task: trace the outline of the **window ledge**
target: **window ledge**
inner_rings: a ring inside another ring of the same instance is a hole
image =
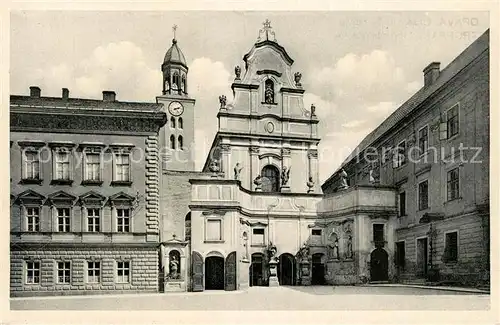
[[[422,212],[430,210],[430,207],[429,207],[422,209],[418,209],[417,212]]]
[[[111,184],[111,186],[125,186],[129,187],[133,184],[132,183],[131,181],[112,181]]]
[[[278,105],[278,103],[271,103],[261,102],[262,105]]]
[[[454,202],[461,201],[462,199],[462,197],[456,197],[458,198],[451,199],[444,202],[444,205],[450,204]]]
[[[82,181],[81,185],[88,186],[101,186],[103,183],[103,181],[99,180],[86,180]]]
[[[53,185],[72,185],[73,181],[74,180],[66,179],[53,179],[50,184]]]
[[[22,184],[36,184],[41,185],[43,183],[43,179],[23,179],[19,182]]]
[[[250,247],[265,247],[265,244],[251,244]]]
[[[204,243],[224,243],[224,240],[205,240]]]

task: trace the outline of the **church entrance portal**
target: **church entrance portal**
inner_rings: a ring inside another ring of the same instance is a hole
[[[254,253],[251,257],[251,263],[249,273],[250,279],[250,286],[265,286],[266,282],[264,278],[264,261],[263,254],[259,253]]]
[[[278,277],[280,285],[295,285],[295,275],[296,271],[295,264],[295,259],[290,253],[285,253],[281,255],[280,254],[278,267],[277,269]]]
[[[384,249],[379,247],[372,252],[370,256],[370,275],[371,281],[388,281],[388,254]]]
[[[317,253],[312,255],[312,271],[311,284],[314,285],[321,285],[325,284],[325,267],[322,261],[323,254],[321,253]]]
[[[224,258],[217,256],[210,256],[205,259],[205,290],[224,290]]]

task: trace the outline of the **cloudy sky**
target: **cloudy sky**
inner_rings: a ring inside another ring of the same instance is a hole
[[[172,39],[172,25],[178,25],[177,38],[189,66],[188,84],[190,95],[196,99],[196,125],[197,167],[201,168],[217,127],[218,95],[223,94],[231,98],[230,85],[234,77],[234,65],[242,65],[242,57],[254,44],[264,19],[270,19],[278,41],[295,61],[293,70],[302,72],[306,107],[313,103],[321,120],[320,177],[322,182],[333,172],[359,141],[424,84],[422,70],[431,61],[440,61],[442,69],[489,27],[488,13],[479,12],[208,12],[194,11],[160,12],[18,11],[11,14],[11,94],[28,95],[31,84],[42,87],[42,96],[60,96],[62,87],[70,88],[70,97],[102,98],[102,90],[115,90],[119,101],[155,101],[155,96],[161,94],[161,64]]]

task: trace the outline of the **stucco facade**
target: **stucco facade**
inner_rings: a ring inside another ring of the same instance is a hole
[[[30,96],[11,96],[10,111],[11,122],[10,143],[11,178],[11,295],[108,293],[127,291],[158,291],[158,286],[159,202],[158,130],[166,122],[158,104],[118,102],[114,97],[108,99],[105,91],[103,101],[69,98],[65,90],[62,98],[42,97],[37,87],[32,87]]]

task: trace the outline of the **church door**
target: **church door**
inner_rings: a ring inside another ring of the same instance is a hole
[[[313,285],[323,285],[325,282],[325,268],[323,263],[322,262],[323,253],[317,253],[312,256],[311,283]]]
[[[205,290],[224,290],[224,258],[217,256],[210,256],[205,259]]]
[[[372,252],[370,256],[370,275],[371,281],[388,281],[388,254],[384,249],[379,247]]]
[[[227,256],[225,263],[225,290],[228,291],[236,290],[237,283],[236,278],[236,252],[234,251]]]
[[[203,286],[203,275],[204,277],[203,271],[204,267],[203,258],[199,252],[193,251],[192,254],[192,290],[196,292],[199,291],[203,291],[204,287]]]
[[[291,254],[285,253],[280,255],[279,259],[278,270],[278,277],[280,285],[295,285],[295,259]]]

